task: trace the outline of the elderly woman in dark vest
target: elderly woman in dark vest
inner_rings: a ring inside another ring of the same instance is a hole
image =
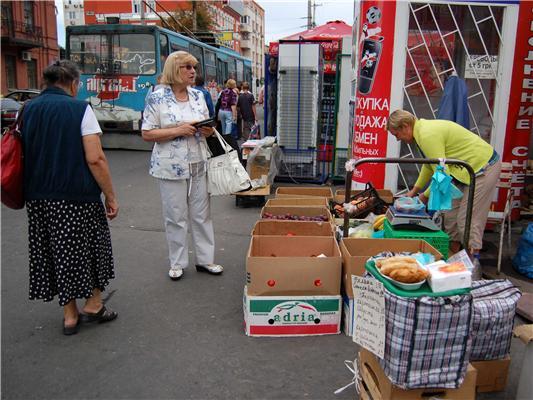
[[[118,314],[105,308],[102,302],[101,293],[115,275],[109,228],[106,218],[112,219],[117,216],[119,207],[113,188],[107,160],[102,150],[99,136],[101,131],[92,108],[84,101],[76,100],[80,74],[75,64],[69,61],[58,61],[44,70],[43,78],[46,87],[38,97],[26,104],[22,111],[26,207],[29,221],[29,298],[52,301],[56,295],[64,311],[63,334],[68,335],[77,333],[81,321],[88,322],[107,322],[116,318]],[[81,314],[78,310],[76,299],[86,298]],[[103,191],[104,205],[100,198]]]

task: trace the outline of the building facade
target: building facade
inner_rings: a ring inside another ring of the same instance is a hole
[[[4,94],[13,89],[37,89],[41,87],[43,70],[50,64],[59,58],[59,48],[57,38],[56,9],[53,1],[1,1],[1,40],[2,44],[1,59],[1,93]]]
[[[255,81],[250,83],[254,92],[257,92],[264,76],[264,58],[265,36],[265,16],[264,9],[253,0],[243,0],[244,9],[241,18],[240,31],[241,29],[241,48],[243,56],[249,58],[252,62],[252,74]]]
[[[84,0],[63,0],[64,14],[64,27],[69,26],[84,25],[85,23]]]
[[[141,24],[141,12],[144,11],[144,24],[164,26],[160,18],[168,19],[169,15],[179,10],[188,10],[191,8],[190,1],[176,0],[150,0],[112,1],[84,0],[85,24],[102,24],[107,23],[109,17],[114,17],[119,18],[120,23],[127,24]],[[223,45],[241,53],[239,37],[240,19],[241,15],[228,5],[228,1],[216,0],[207,2],[207,4],[215,25],[214,31],[221,33],[220,38]]]

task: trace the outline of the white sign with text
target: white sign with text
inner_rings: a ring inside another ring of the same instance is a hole
[[[476,75],[478,79],[496,79],[496,75],[498,67],[498,56],[490,55],[492,56],[480,55],[470,55],[471,63],[469,63],[467,59],[465,62],[465,79],[476,79]]]
[[[385,309],[384,288],[382,283],[376,280],[363,278],[352,274],[352,285],[354,296],[354,326],[353,341],[373,353],[383,360],[385,348]]]

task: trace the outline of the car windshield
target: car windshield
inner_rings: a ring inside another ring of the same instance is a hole
[[[109,74],[140,75],[151,75],[156,73],[155,40],[154,35],[146,34],[87,34],[83,35],[74,35],[70,36],[70,50],[69,48],[70,59],[79,65],[82,73],[89,74]]]

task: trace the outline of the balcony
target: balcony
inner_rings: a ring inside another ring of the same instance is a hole
[[[240,31],[243,32],[252,32],[252,27],[250,23],[240,23]]]
[[[2,42],[8,45],[14,45],[19,47],[28,49],[43,46],[43,33],[41,27],[33,26],[20,22],[11,20],[6,18],[1,18],[1,36]]]
[[[240,44],[241,49],[251,49],[252,47],[252,41],[249,39],[243,40],[245,39],[241,39]]]

